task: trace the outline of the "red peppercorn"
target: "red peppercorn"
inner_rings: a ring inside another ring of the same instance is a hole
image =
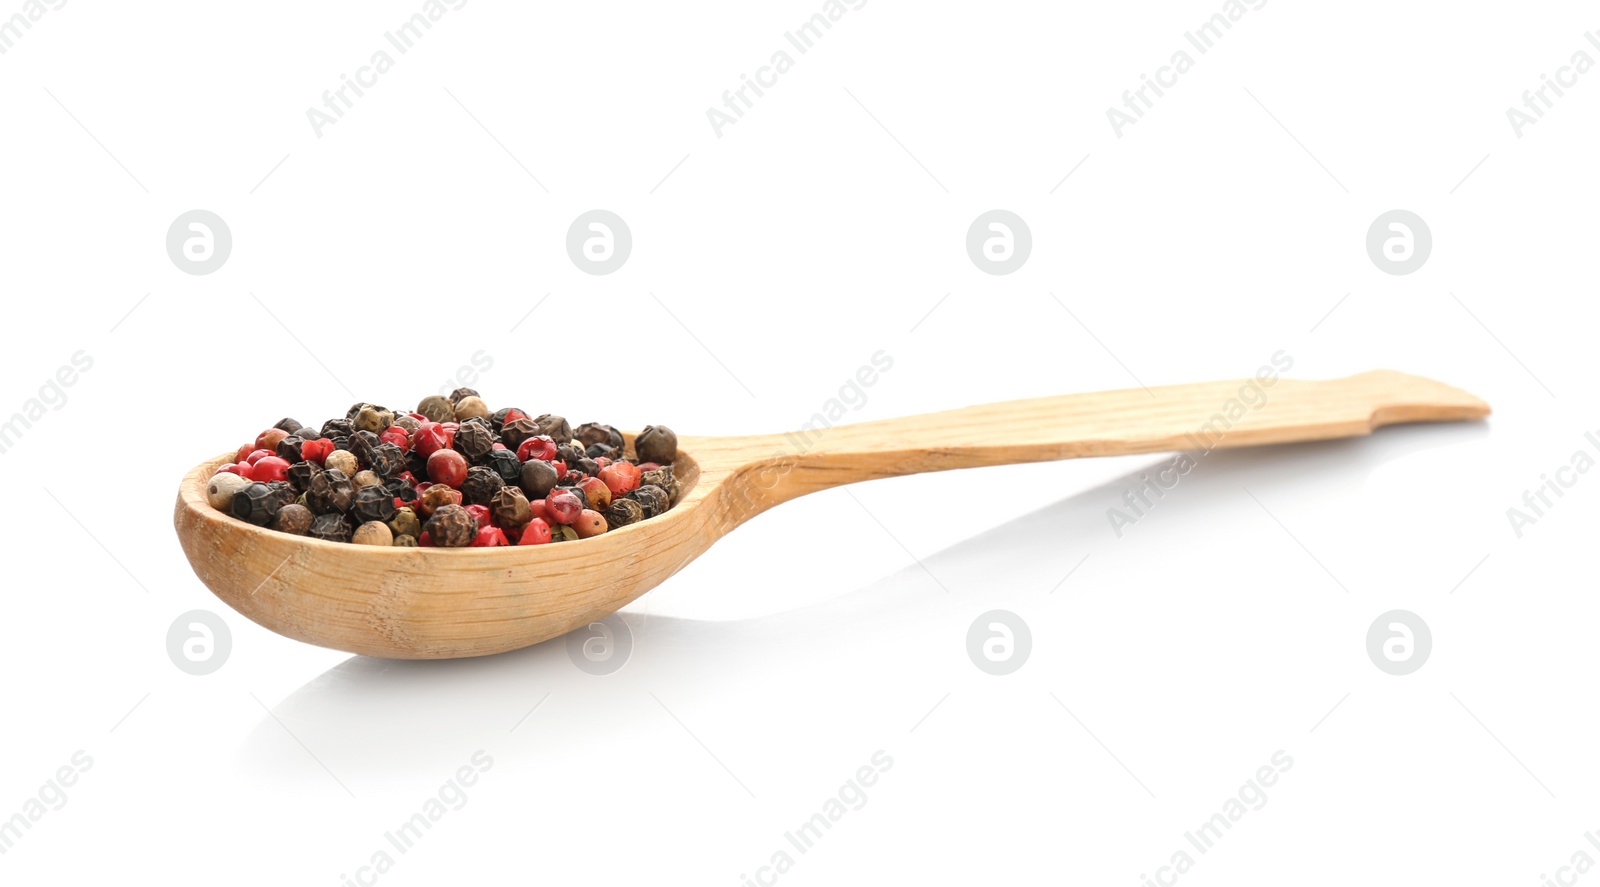
[[[487,506],[476,504],[464,506],[467,512],[474,517],[480,530],[484,529],[492,525],[492,514],[490,510]]]
[[[578,487],[583,491],[589,507],[597,511],[603,511],[610,504],[612,497],[609,487],[598,478],[588,477],[579,482]]]
[[[508,546],[510,542],[500,528],[491,526],[482,528],[471,543],[471,547],[491,547]]]
[[[442,426],[437,423],[424,421],[412,436],[412,445],[415,451],[425,457],[431,456],[435,451],[448,448],[449,440]]]
[[[556,523],[564,525],[571,525],[577,520],[585,507],[585,503],[578,495],[566,490],[554,490],[545,499],[547,510]]]
[[[418,547],[434,547],[431,535],[425,530],[418,536]]]
[[[251,465],[246,476],[255,481],[265,482],[286,480],[289,463],[285,460],[276,456],[267,456],[261,458]]]
[[[655,462],[644,462],[637,465],[637,466],[641,473],[658,469],[661,467],[659,463]]]
[[[435,483],[444,484],[458,489],[466,477],[469,466],[465,457],[459,452],[448,449],[439,449],[427,458],[427,468],[430,479]]]
[[[380,435],[380,441],[396,444],[402,451],[409,451],[411,445],[409,436],[405,430],[399,426],[391,426]]]
[[[642,473],[639,467],[627,462],[617,462],[601,470],[599,477],[611,491],[613,498],[617,498],[623,496],[639,487]]]
[[[529,418],[525,412],[515,408],[509,408],[502,419],[502,425],[516,421],[520,419]]]
[[[276,455],[273,451],[265,449],[255,449],[249,453],[243,461],[251,465],[253,465],[261,459],[266,457]]]
[[[319,465],[323,465],[326,459],[335,449],[334,441],[326,438],[314,440],[306,440],[301,447],[301,455],[303,460],[313,462]]]
[[[248,443],[241,446],[236,452],[233,462],[238,463],[245,463],[249,454],[259,448],[252,443]]]
[[[546,499],[541,498],[534,500],[529,500],[530,508],[535,518],[545,521],[548,524],[555,522],[549,511]]]
[[[517,455],[520,460],[525,461],[536,458],[547,461],[555,460],[558,454],[556,444],[552,438],[547,435],[537,435],[526,439],[519,445]]]
[[[573,522],[573,527],[580,538],[588,538],[606,533],[608,527],[605,519],[599,512],[589,509],[583,509],[578,519]]]
[[[550,525],[543,519],[535,517],[523,530],[518,540],[517,545],[529,545],[550,543],[552,535]]]

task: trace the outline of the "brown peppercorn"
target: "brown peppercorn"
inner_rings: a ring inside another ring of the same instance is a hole
[[[356,431],[363,431],[375,434],[379,434],[393,424],[394,412],[368,404],[363,406],[352,421],[353,427]]]
[[[426,529],[434,545],[438,547],[466,547],[473,541],[478,531],[477,521],[472,514],[459,505],[445,505],[434,512],[427,522]]]
[[[635,450],[641,462],[655,462],[661,464],[671,464],[676,458],[678,443],[676,434],[665,426],[648,426],[637,435],[634,442]]]
[[[464,456],[471,463],[475,464],[486,458],[495,441],[493,433],[484,421],[474,421],[461,422],[454,437],[453,448]]]
[[[306,535],[314,519],[313,513],[307,508],[299,504],[291,503],[280,508],[269,527],[276,531],[297,535]]]
[[[427,417],[430,421],[437,422],[455,421],[456,418],[454,408],[450,401],[444,397],[436,395],[432,395],[422,399],[415,411]]]
[[[479,397],[473,395],[462,398],[454,404],[457,419],[463,421],[470,418],[481,418],[486,420],[491,413],[485,402]]]
[[[361,523],[388,521],[395,516],[396,510],[393,497],[380,485],[373,484],[357,489],[352,501],[350,513],[355,520]]]
[[[290,465],[286,473],[286,477],[291,486],[296,492],[303,493],[308,490],[313,479],[324,470],[314,462],[306,461],[301,461]]]
[[[469,468],[460,488],[465,504],[488,505],[495,494],[505,487],[505,482],[494,469],[484,466],[474,466]]]
[[[359,461],[355,455],[347,450],[334,450],[324,459],[324,468],[330,470],[337,470],[341,472],[348,478],[357,473],[360,469]]]
[[[534,420],[539,429],[541,434],[548,435],[559,444],[566,443],[572,439],[572,433],[570,425],[564,417],[548,414],[543,414]]]
[[[538,425],[531,418],[523,417],[503,424],[500,430],[501,440],[509,450],[516,451],[525,440],[540,433]]]
[[[621,432],[613,426],[591,422],[579,426],[574,432],[574,436],[586,447],[601,444],[612,449],[620,449],[624,443],[624,438]]]
[[[249,479],[230,472],[224,472],[216,475],[208,481],[207,490],[207,497],[210,504],[216,510],[231,513],[234,494],[240,489],[252,483]]]
[[[458,406],[461,401],[469,397],[480,397],[479,392],[472,388],[468,387],[459,387],[452,391],[448,398],[452,405]]]
[[[350,541],[356,544],[386,547],[391,547],[394,540],[392,532],[384,523],[376,521],[370,521],[359,524],[354,531]]]
[[[654,485],[659,487],[667,493],[670,503],[675,504],[679,497],[679,485],[674,473],[673,467],[669,464],[657,469],[644,472],[641,476],[641,485]]]
[[[670,498],[661,487],[653,485],[642,485],[637,489],[627,494],[627,498],[633,499],[639,503],[643,509],[645,519],[653,518],[670,508]]]
[[[494,494],[489,504],[495,523],[508,532],[520,530],[531,521],[533,516],[530,503],[520,489],[512,486],[504,486]]]
[[[539,459],[531,459],[522,465],[520,475],[520,487],[530,500],[543,499],[556,485],[559,479],[555,468],[549,463]]]
[[[422,531],[422,524],[413,508],[406,507],[397,509],[394,516],[388,521],[388,525],[396,537],[405,536],[419,537]]]
[[[314,518],[311,524],[307,535],[320,540],[335,542],[346,542],[350,541],[353,528],[347,516],[337,513],[324,513]]]
[[[644,519],[643,506],[638,502],[629,498],[618,498],[612,500],[611,504],[604,510],[603,514],[611,528],[616,528],[639,522]]]
[[[393,547],[418,547],[418,540],[415,536],[401,534],[403,535],[396,535],[392,544]]]
[[[460,492],[442,484],[436,484],[431,486],[420,495],[414,506],[418,515],[425,519],[429,518],[440,508],[451,505],[461,506],[462,497]]]
[[[314,476],[306,492],[308,508],[320,515],[345,512],[349,510],[354,493],[353,485],[347,475],[338,468],[328,468]]]

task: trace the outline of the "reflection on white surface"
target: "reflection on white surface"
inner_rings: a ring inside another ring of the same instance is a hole
[[[1202,561],[1206,533],[1262,534],[1239,543],[1247,549],[1290,545],[1258,502],[1272,502],[1279,518],[1297,501],[1315,501],[1355,490],[1376,466],[1414,454],[1469,443],[1489,434],[1485,424],[1389,427],[1368,438],[1208,453],[1171,493],[1117,538],[1106,517],[1143,470],[1007,522],[822,604],[761,618],[722,622],[648,615],[643,600],[622,613],[633,643],[627,664],[613,674],[594,676],[576,668],[563,638],[522,650],[478,659],[412,662],[354,656],[288,695],[264,717],[241,750],[242,766],[273,780],[326,778],[292,743],[297,739],[329,769],[352,783],[373,784],[423,768],[446,769],[489,736],[502,759],[513,763],[519,755],[560,756],[564,750],[614,743],[623,750],[641,717],[660,719],[663,708],[686,723],[704,723],[740,706],[742,718],[899,718],[902,730],[970,668],[962,641],[969,621],[982,610],[1006,606],[1029,614],[1039,652],[1032,679],[1070,680],[1076,667],[1050,670],[1065,659],[1049,650],[1053,625],[1067,626],[1076,618],[1068,597],[1082,604],[1098,595],[1158,595],[1186,581],[1185,570],[1216,571]],[[910,718],[885,711],[877,689],[927,684],[927,695],[906,703]],[[1324,582],[1315,566],[1307,565],[1305,583]],[[795,550],[795,558],[821,556],[820,550]]]

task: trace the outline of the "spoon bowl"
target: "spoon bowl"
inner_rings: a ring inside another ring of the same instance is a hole
[[[218,597],[249,619],[290,638],[364,655],[408,659],[461,658],[514,650],[561,635],[616,611],[674,574],[731,530],[770,507],[811,492],[858,481],[930,471],[1081,457],[1220,448],[1360,436],[1387,423],[1474,420],[1488,415],[1489,405],[1462,390],[1431,380],[1387,370],[1316,382],[1267,377],[1012,401],[912,417],[830,427],[821,414],[792,434],[737,437],[681,437],[674,471],[681,487],[676,505],[656,517],[576,542],[492,548],[387,548],[324,541],[260,528],[211,508],[204,493],[209,480],[232,453],[196,465],[180,483],[174,519],[179,540],[196,574]]]

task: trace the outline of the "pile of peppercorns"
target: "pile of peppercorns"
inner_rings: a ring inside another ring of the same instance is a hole
[[[649,426],[636,436],[629,454],[622,433],[612,426],[590,422],[573,429],[565,418],[548,414],[532,417],[516,407],[491,412],[475,390],[459,387],[449,397],[426,396],[412,413],[402,413],[368,403],[354,404],[343,419],[327,420],[318,431],[287,417],[240,448],[234,461],[221,466],[206,487],[211,506],[255,525],[329,541],[396,547],[482,547],[541,544],[587,538],[659,515],[678,501],[680,490],[672,468],[677,454],[677,436],[665,426]]]

